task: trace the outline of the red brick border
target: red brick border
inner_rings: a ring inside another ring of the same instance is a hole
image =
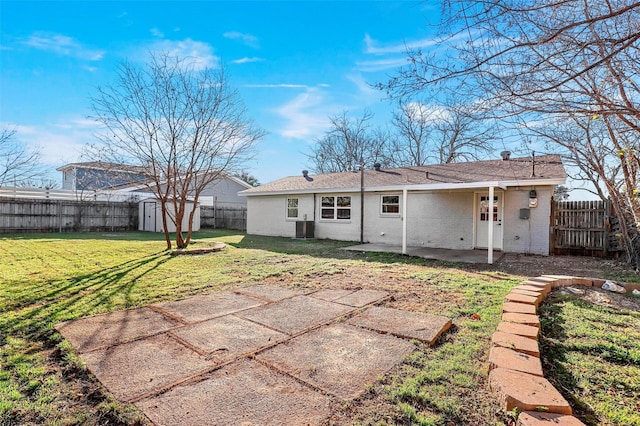
[[[553,288],[579,285],[599,287],[606,281],[602,279],[555,275],[542,275],[524,281],[505,296],[502,320],[492,338],[492,347],[489,358],[490,366],[489,387],[496,395],[504,409],[509,410],[516,408],[521,412],[517,422],[517,426],[531,426],[548,425],[550,421],[555,425],[579,426],[585,424],[573,417],[570,405],[553,386],[548,380],[541,376],[541,366],[535,352],[539,351],[537,340],[540,324],[536,309]],[[625,288],[626,293],[640,288],[640,284],[617,283]]]

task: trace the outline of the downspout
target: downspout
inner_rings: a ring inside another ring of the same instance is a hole
[[[360,168],[360,244],[364,244],[364,163],[361,163]]]
[[[493,225],[494,203],[494,187],[489,185],[489,197],[488,234],[488,264],[493,264],[493,231],[494,223]]]
[[[407,254],[407,219],[406,221],[407,213],[407,206],[408,190],[403,188],[402,211],[401,219],[402,221],[402,254]]]

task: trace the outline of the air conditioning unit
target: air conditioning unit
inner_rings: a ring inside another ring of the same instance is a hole
[[[296,238],[314,238],[314,225],[315,225],[314,221],[296,221]]]

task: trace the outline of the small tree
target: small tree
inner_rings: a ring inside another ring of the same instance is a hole
[[[187,247],[191,239],[194,209],[188,215],[188,228],[183,236],[182,222],[190,202],[197,203],[204,188],[218,179],[224,171],[228,173],[238,168],[251,156],[254,144],[265,134],[246,117],[246,110],[236,90],[231,87],[223,68],[203,69],[196,64],[167,53],[153,54],[146,66],[140,67],[124,61],[118,68],[115,83],[100,88],[92,100],[94,119],[104,125],[106,132],[101,135],[102,143],[90,148],[98,159],[144,167],[150,177],[147,187],[160,201],[164,231],[168,250],[172,247],[168,226],[169,221],[176,226],[176,247],[181,248]]]
[[[247,171],[246,170],[242,170],[242,171],[234,175],[234,176],[252,186],[255,187],[259,186],[260,184],[259,180],[254,176]]]
[[[30,150],[20,143],[15,140],[16,131],[13,129],[2,129],[0,132],[0,186],[11,184],[16,186],[26,181],[30,181],[42,173],[39,166],[40,154],[38,150]]]

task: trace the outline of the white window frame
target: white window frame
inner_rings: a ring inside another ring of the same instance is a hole
[[[300,216],[300,205],[299,198],[297,197],[287,197],[286,201],[285,212],[285,216],[286,220],[297,220]],[[291,216],[289,215],[290,211],[290,209],[296,208],[297,212],[297,216]],[[296,200],[296,207],[292,207],[289,205],[290,201],[291,200]]]
[[[337,195],[324,195],[320,197],[320,220],[330,222],[351,222],[352,202],[352,196],[348,195]],[[349,198],[349,206],[338,206],[338,198]],[[338,218],[338,210],[349,210],[349,218]],[[332,206],[325,206],[323,202],[325,198],[333,198]],[[332,218],[324,217],[323,214],[325,210],[333,210]]]
[[[380,194],[380,215],[384,217],[400,217],[400,212],[401,194]],[[397,203],[384,203],[384,198],[387,197],[397,197],[398,199],[397,206],[399,211],[395,212],[384,212],[384,206],[387,205],[394,205]]]

